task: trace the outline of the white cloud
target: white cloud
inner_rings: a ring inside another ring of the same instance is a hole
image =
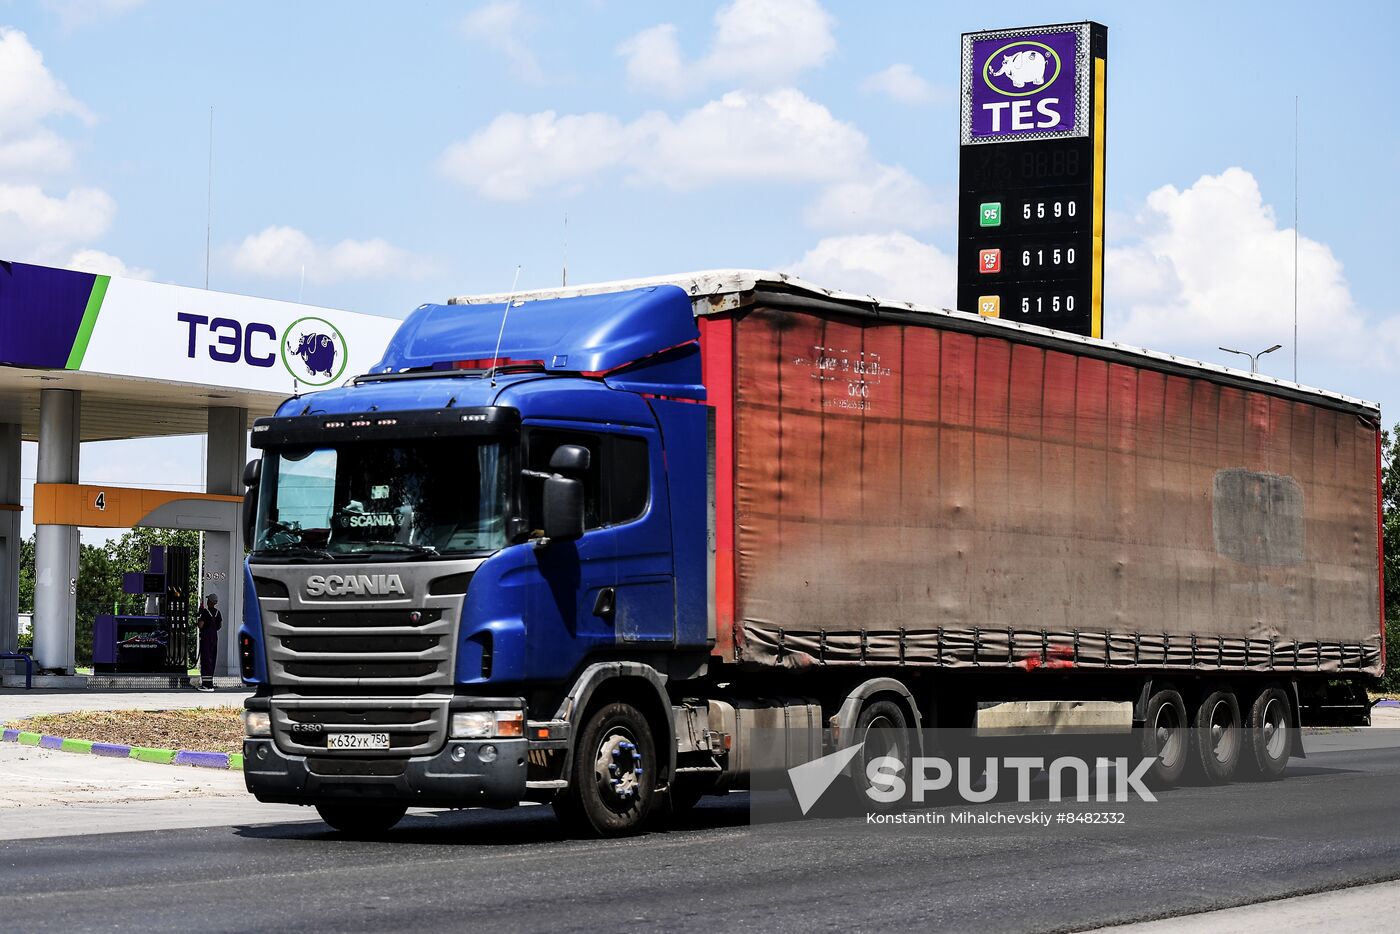
[[[90,126],[96,119],[45,66],[42,55],[21,31],[0,27],[0,180],[0,256],[13,260],[73,266],[83,270],[150,279],[151,271],[128,266],[117,257],[93,248],[90,244],[108,231],[116,214],[116,202],[108,193],[97,187],[76,187],[59,196],[47,193],[41,185],[24,182],[25,177],[65,172],[73,167],[73,145],[47,125],[49,120],[72,117]]]
[[[44,262],[58,262],[76,248],[104,234],[110,226],[116,212],[116,202],[104,191],[94,188],[75,188],[62,197],[49,196],[39,186],[0,184],[0,256]]]
[[[44,7],[59,17],[61,25],[66,29],[72,29],[91,24],[128,11],[144,4],[145,0],[45,0]]]
[[[1155,348],[1193,347],[1200,342],[1257,349],[1276,343],[1292,343],[1294,234],[1291,228],[1280,227],[1253,174],[1235,166],[1218,175],[1204,175],[1184,191],[1168,185],[1152,191],[1136,221],[1138,240],[1109,250],[1106,257],[1105,316],[1110,338]],[[1353,300],[1339,261],[1326,245],[1302,236],[1298,245],[1299,346],[1311,355],[1319,353],[1335,360],[1350,357],[1373,344],[1363,336],[1368,324]]]
[[[625,60],[629,81],[636,87],[667,96],[679,96],[686,91],[692,79],[679,45],[677,29],[673,24],[663,24],[643,30],[621,43],[616,50]]]
[[[843,232],[881,232],[922,229],[949,222],[952,211],[908,171],[873,161],[865,134],[797,90],[786,88],[764,93],[733,91],[674,118],[661,112],[649,112],[626,124],[613,115],[598,113],[561,116],[552,110],[531,114],[504,113],[467,139],[450,145],[438,162],[442,173],[482,196],[499,200],[524,200],[553,189],[570,193],[608,173],[624,174],[628,181],[683,191],[711,185],[750,183],[822,186],[816,201],[806,213],[806,222],[818,229]]]
[[[68,268],[104,275],[146,280],[154,279],[154,273],[148,269],[128,265],[124,261],[117,257],[99,250],[91,249],[81,249],[72,254],[64,265]]]
[[[451,144],[438,162],[445,175],[486,197],[502,200],[527,199],[540,190],[578,182],[624,162],[636,129],[607,114],[558,115],[553,110],[528,115],[511,113],[501,115],[466,140]]]
[[[39,51],[32,46],[24,33],[17,30],[0,27],[0,171],[10,178],[20,175],[59,172],[69,170],[73,161],[72,146],[44,124],[49,119],[68,116],[91,124],[93,116],[47,68]]]
[[[478,39],[495,48],[505,57],[515,77],[531,83],[544,83],[545,74],[526,39],[527,34],[533,29],[535,18],[527,12],[520,0],[493,0],[473,10],[462,19],[461,28],[468,37]]]
[[[881,71],[867,77],[861,84],[861,90],[867,93],[883,94],[901,103],[912,105],[921,105],[949,99],[951,95],[946,89],[935,86],[914,72],[910,64],[896,63]]]
[[[956,294],[956,260],[937,248],[902,233],[887,233],[829,237],[820,241],[800,259],[789,267],[789,271],[822,287],[876,296],[884,300],[910,302],[945,308],[954,307]]]
[[[858,177],[827,186],[805,213],[809,225],[819,229],[848,231],[871,230],[920,230],[949,223],[953,216],[948,204],[937,199],[925,185],[902,167],[878,165]]]
[[[681,51],[677,28],[669,23],[645,29],[620,44],[617,52],[625,59],[629,81],[639,89],[675,96],[721,81],[747,88],[766,89],[789,83],[801,72],[823,64],[835,49],[834,18],[815,0],[736,0],[716,11],[714,32],[708,52],[699,59],[687,62]]]
[[[691,111],[674,122],[662,117],[651,120],[650,147],[633,166],[640,175],[683,190],[718,181],[767,180],[787,182],[815,182],[845,179],[858,171],[866,161],[867,139],[856,127],[835,118],[827,108],[793,89],[781,89],[761,95],[734,91]]]
[[[429,265],[408,251],[395,246],[380,238],[365,240],[346,239],[334,244],[319,244],[301,230],[292,227],[275,225],[248,236],[228,253],[230,265],[240,273],[264,278],[297,279],[305,272],[307,281],[322,282],[421,275]]]
[[[734,91],[674,119],[662,113],[649,113],[627,124],[607,114],[557,115],[553,110],[529,115],[503,114],[468,139],[449,146],[439,163],[445,174],[485,197],[506,200],[529,198],[541,190],[576,185],[611,170],[628,170],[632,179],[682,190],[717,182],[764,181],[807,183],[850,179],[867,164],[867,139],[853,126],[838,120],[824,107],[791,88],[761,95]]]

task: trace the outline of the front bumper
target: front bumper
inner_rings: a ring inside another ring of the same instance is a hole
[[[384,802],[426,807],[510,807],[526,797],[527,742],[524,738],[464,740],[449,740],[435,755],[400,759],[355,759],[282,754],[271,737],[244,740],[244,773],[246,788],[261,802],[307,804],[350,800]],[[483,748],[494,747],[496,754],[492,761],[484,761]]]

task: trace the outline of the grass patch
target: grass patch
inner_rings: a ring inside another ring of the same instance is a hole
[[[82,711],[37,716],[7,723],[6,727],[78,740],[126,745],[151,749],[185,750],[233,753],[241,752],[243,736],[240,706],[161,711],[121,710],[117,711]]]

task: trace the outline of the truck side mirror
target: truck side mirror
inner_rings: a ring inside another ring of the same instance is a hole
[[[253,547],[252,541],[255,531],[257,499],[260,485],[261,459],[256,459],[248,462],[245,466],[243,473],[243,480],[245,487],[242,508],[242,521],[245,547]]]
[[[543,520],[545,537],[552,541],[573,541],[582,537],[584,530],[584,484],[582,480],[556,475],[543,481]]]
[[[586,473],[590,467],[591,457],[589,450],[584,446],[572,444],[565,444],[558,447],[552,455],[549,466],[550,470],[558,473],[577,476]]]

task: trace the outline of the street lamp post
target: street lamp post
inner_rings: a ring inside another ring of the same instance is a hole
[[[1281,344],[1275,344],[1270,347],[1254,354],[1239,350],[1223,347],[1219,347],[1220,350],[1234,354],[1245,356],[1249,358],[1251,366],[1251,374],[1258,374],[1258,359],[1267,354],[1283,348]]]

